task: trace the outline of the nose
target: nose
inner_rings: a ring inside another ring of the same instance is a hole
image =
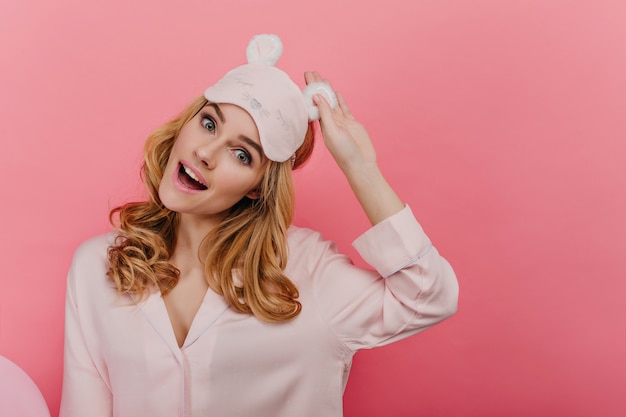
[[[216,157],[218,149],[218,141],[210,141],[197,146],[194,151],[194,155],[203,166],[210,170],[215,168],[216,164]]]

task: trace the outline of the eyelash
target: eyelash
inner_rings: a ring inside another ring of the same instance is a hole
[[[201,113],[201,118],[200,122],[202,127],[212,133],[214,133],[217,127],[217,123],[213,117],[206,113]],[[243,165],[250,165],[252,162],[252,158],[250,154],[246,150],[242,149],[235,149],[233,152],[236,160]],[[209,120],[213,127],[209,128],[205,125]],[[245,156],[245,160],[241,160],[238,156],[242,154]]]
[[[211,132],[215,132],[217,125],[214,118],[209,115],[205,113],[202,113],[201,116],[200,122],[202,127],[207,130]],[[205,126],[205,121],[210,121],[212,124],[212,129],[207,128],[206,124]]]

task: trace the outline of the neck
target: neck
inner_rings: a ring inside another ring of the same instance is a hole
[[[219,221],[215,219],[208,219],[205,217],[195,216],[181,213],[177,230],[175,246],[171,255],[170,260],[173,264],[180,268],[181,265],[194,266],[200,266],[200,261],[198,255],[200,245],[209,232],[217,225]]]

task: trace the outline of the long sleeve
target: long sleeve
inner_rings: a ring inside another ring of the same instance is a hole
[[[84,334],[81,318],[81,312],[77,298],[77,287],[80,283],[77,275],[83,272],[76,255],[68,275],[66,295],[65,324],[64,372],[62,398],[60,412],[60,417],[112,417],[112,399],[111,392],[94,361]]]
[[[376,271],[366,270],[355,267],[347,257],[338,253],[333,242],[323,241],[317,234],[317,241],[304,246],[309,255],[314,290],[320,313],[329,323],[336,336],[351,350],[381,346],[417,333],[443,320],[456,312],[458,296],[458,285],[454,272],[446,260],[441,257],[412,214],[407,205],[403,210],[373,227],[360,237],[353,244],[362,256]]]

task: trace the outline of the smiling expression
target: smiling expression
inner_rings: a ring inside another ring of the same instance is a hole
[[[268,161],[262,150],[257,128],[251,116],[244,110],[236,105],[207,103],[192,119],[183,126],[172,148],[159,188],[159,197],[166,208],[182,214],[204,217],[209,220],[220,221],[225,215],[228,209],[245,197],[253,199],[258,198],[257,189],[265,172]]]

